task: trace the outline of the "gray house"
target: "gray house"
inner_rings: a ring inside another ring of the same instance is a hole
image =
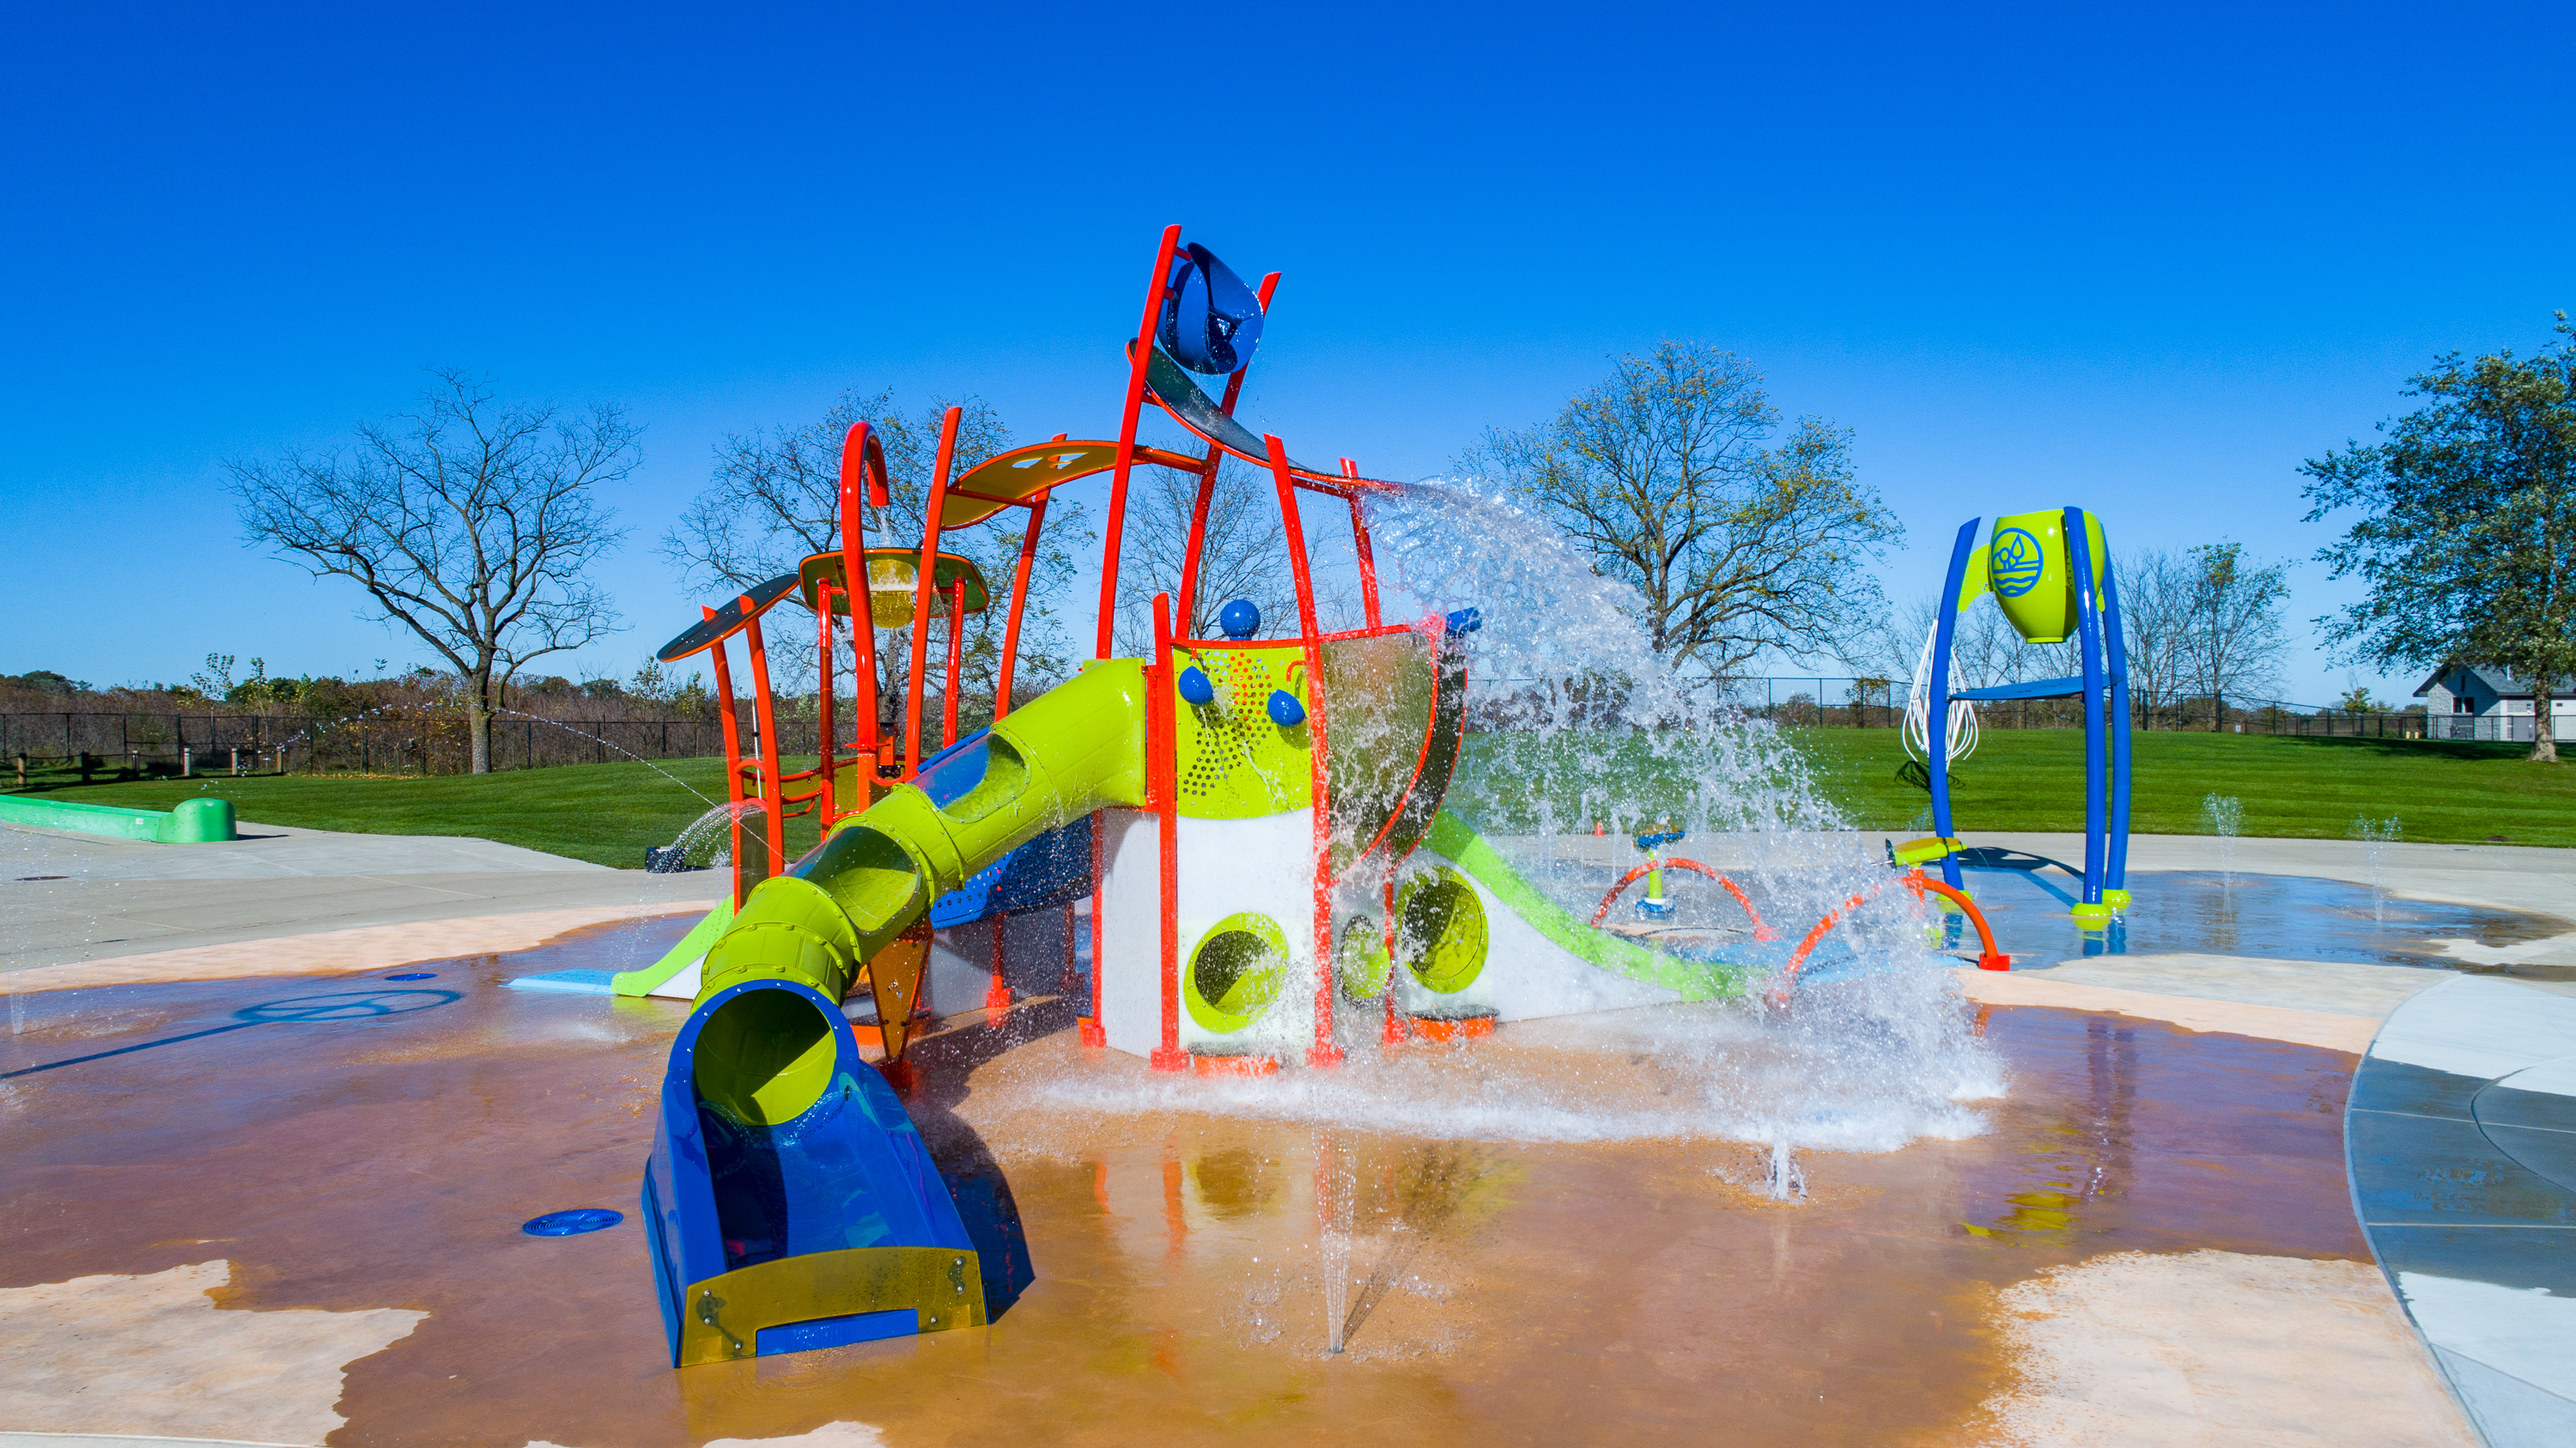
[[[2413,694],[2427,701],[2427,737],[2438,739],[2470,739],[2529,742],[2533,734],[2535,690],[2529,680],[2487,667],[2453,666],[2431,676]],[[2576,680],[2562,680],[2553,688],[2551,731],[2554,738],[2569,739],[2576,723]]]

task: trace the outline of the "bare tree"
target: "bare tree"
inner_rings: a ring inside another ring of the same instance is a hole
[[[2188,603],[2188,676],[2199,694],[2211,700],[2211,732],[2224,731],[2225,697],[2260,686],[2275,686],[2288,646],[2282,611],[2288,595],[2285,565],[2258,565],[2244,556],[2242,544],[2229,542],[2189,548],[2184,572]]]
[[[1617,358],[1610,378],[1571,400],[1553,421],[1525,432],[1494,432],[1459,462],[1461,471],[1500,478],[1592,555],[1603,573],[1635,586],[1646,599],[1644,625],[1653,647],[1676,667],[1726,677],[1769,649],[1795,655],[1829,650],[1860,621],[1884,612],[1877,586],[1861,566],[1902,536],[1902,524],[1854,474],[1849,432],[1817,417],[1801,418],[1777,446],[1765,446],[1781,424],[1758,374],[1745,360],[1702,343],[1667,340],[1648,355]]]
[[[2142,549],[2117,558],[2114,575],[2121,615],[2131,697],[2153,728],[2172,710],[2178,710],[2194,677],[2194,565],[2181,553],[2167,549]]]
[[[1208,515],[1191,617],[1173,621],[1183,637],[1212,638],[1219,636],[1218,613],[1232,599],[1248,598],[1260,609],[1267,635],[1296,631],[1296,602],[1274,482],[1267,474],[1228,459],[1221,464]],[[1122,533],[1117,648],[1125,656],[1144,656],[1151,652],[1151,600],[1156,593],[1172,593],[1177,603],[1198,485],[1198,476],[1160,468],[1140,472],[1130,486],[1127,523]],[[1317,519],[1307,518],[1311,534]]]
[[[242,524],[249,538],[321,576],[349,577],[368,591],[381,618],[410,628],[453,667],[468,714],[471,772],[490,770],[490,718],[512,676],[532,659],[581,648],[615,630],[618,616],[584,570],[624,536],[596,495],[600,485],[625,479],[639,463],[638,430],[618,407],[602,404],[570,416],[550,404],[498,406],[486,384],[461,371],[441,371],[418,411],[357,428],[357,446],[345,452],[226,463]]]
[[[731,436],[717,447],[714,477],[662,539],[661,554],[694,582],[738,589],[795,571],[805,557],[841,547],[839,466],[843,440],[854,421],[870,420],[885,450],[891,505],[866,509],[869,545],[919,548],[946,402],[937,401],[906,415],[889,389],[870,395],[847,391],[814,423]],[[942,534],[941,550],[971,558],[991,589],[993,606],[966,619],[962,632],[961,726],[982,707],[967,701],[990,698],[996,680],[1009,592],[1026,534],[1022,510],[1006,508],[989,523]],[[1060,615],[1075,565],[1066,545],[1089,539],[1081,506],[1060,497],[1049,502],[1024,614],[1016,672],[1042,687],[1071,672],[1071,654]],[[1012,446],[998,412],[977,398],[962,405],[951,477]],[[901,700],[910,657],[908,631],[878,631],[880,708]],[[811,650],[780,650],[772,656],[783,691],[812,686]]]

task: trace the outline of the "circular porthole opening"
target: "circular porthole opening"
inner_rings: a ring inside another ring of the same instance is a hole
[[[1257,1022],[1284,992],[1290,956],[1284,931],[1274,919],[1256,912],[1246,912],[1225,918],[1207,932],[1193,952],[1183,976],[1185,1003],[1192,1020],[1203,1029],[1223,1035],[1240,1031]]]
[[[1387,990],[1392,971],[1383,926],[1377,918],[1361,913],[1346,920],[1337,942],[1336,967],[1341,993],[1355,1001],[1374,1001]]]
[[[1472,885],[1458,872],[1443,866],[1418,876],[1404,886],[1398,897],[1397,957],[1421,986],[1438,994],[1455,994],[1468,988],[1480,975],[1487,957],[1488,931],[1484,908]]]

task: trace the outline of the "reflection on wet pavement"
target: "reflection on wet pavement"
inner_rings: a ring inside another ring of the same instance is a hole
[[[94,1058],[0,1082],[11,1169],[0,1183],[1,1287],[231,1260],[227,1310],[408,1308],[430,1314],[403,1339],[348,1366],[338,1444],[675,1445],[796,1433],[839,1419],[876,1425],[891,1443],[1291,1441],[1367,1433],[1407,1442],[1586,1442],[1641,1430],[1698,1442],[1718,1423],[1732,1442],[1951,1443],[2004,1375],[1994,1294],[2046,1268],[2120,1250],[2362,1259],[2341,1170],[2340,1115],[2349,1055],[2051,1010],[1991,1010],[1983,1025],[2011,1078],[1981,1134],[1878,1153],[1801,1152],[1807,1199],[1773,1201],[1763,1147],[1686,1133],[1607,1140],[1445,1139],[1387,1116],[1082,1110],[1069,1103],[1152,1084],[1140,1061],[1081,1052],[1057,1007],[1044,1004],[927,1042],[915,1115],[946,1172],[996,1175],[1024,1223],[1036,1281],[989,1329],[670,1371],[633,1207],[665,1048],[682,1006],[501,990],[505,976],[594,965],[683,923],[604,928],[531,953],[426,966],[452,1003],[362,1019],[281,1019],[188,1040],[264,1003],[381,988],[369,977],[238,980],[32,996],[0,1071]],[[1615,1078],[1632,1067],[1631,1032],[1537,1022],[1450,1048],[1453,1069]],[[625,1225],[583,1237],[535,1238],[517,1228],[538,1213],[585,1205],[629,1211]]]

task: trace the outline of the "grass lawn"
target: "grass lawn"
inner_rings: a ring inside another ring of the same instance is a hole
[[[2344,838],[2357,815],[2399,816],[2406,840],[2576,845],[2576,765],[2531,764],[2527,745],[2143,731],[2133,734],[2133,832],[2200,834],[2203,798],[2213,792],[2241,799],[2245,835]],[[2081,831],[2084,737],[2076,730],[1993,731],[1953,776],[1954,826],[1966,834],[1997,830]],[[1893,730],[1810,729],[1793,731],[1829,797],[1867,829],[1903,830],[1928,808],[1929,797]]]
[[[2523,745],[2141,731],[2134,736],[2134,830],[2139,833],[2199,833],[2203,797],[2214,791],[2241,799],[2247,835],[2343,838],[2357,815],[2398,816],[2409,840],[2576,845],[2576,766],[2531,765]],[[463,776],[385,778],[349,776],[225,777],[86,785],[40,778],[30,791],[87,803],[163,809],[200,793],[230,798],[243,818],[276,824],[358,832],[477,836],[616,867],[641,868],[644,847],[669,842],[707,807],[697,796],[641,763],[614,763]],[[1953,780],[1958,829],[2080,831],[2083,740],[2075,731],[1990,731]],[[1929,805],[1894,731],[1828,728],[1793,731],[1827,796],[1865,829],[1905,832]],[[722,797],[719,762],[681,759],[662,766],[703,794]],[[810,848],[816,836],[811,818],[787,822],[790,858]]]
[[[374,777],[349,775],[221,777],[90,784],[40,782],[26,793],[83,803],[165,810],[184,799],[207,794],[232,800],[240,818],[267,823],[347,832],[474,836],[616,867],[641,869],[646,846],[667,844],[709,807],[699,796],[640,762],[506,771],[483,776]],[[723,799],[721,760],[660,760],[660,767],[703,795]],[[786,835],[790,859],[811,848],[817,836],[812,817],[787,820]],[[811,767],[810,759],[781,761],[787,771]]]

